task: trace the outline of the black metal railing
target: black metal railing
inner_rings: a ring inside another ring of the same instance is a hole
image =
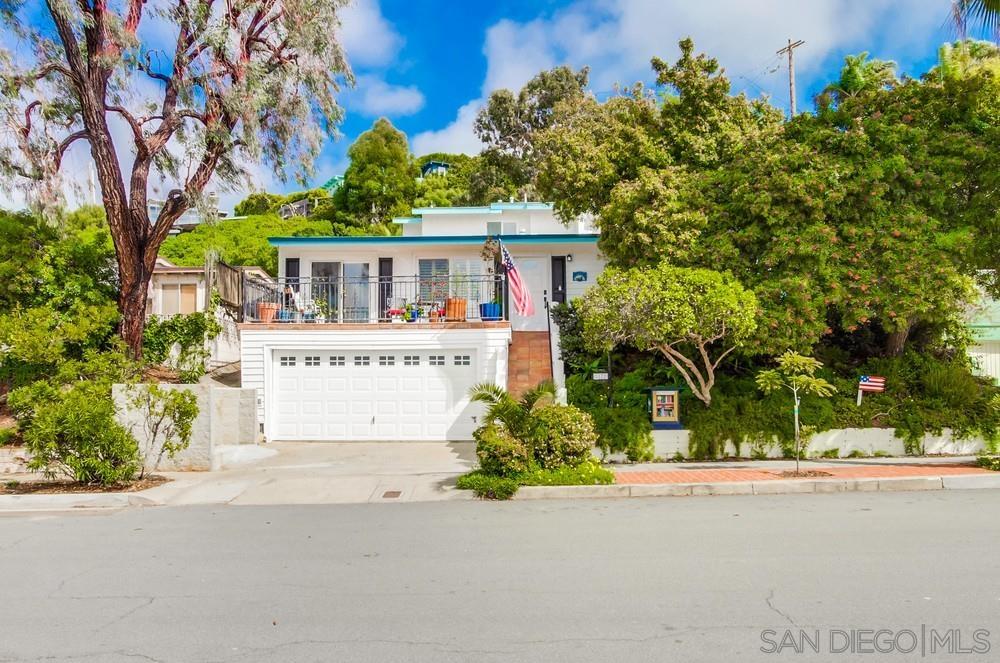
[[[248,278],[244,281],[243,320],[250,322],[372,323],[377,322],[421,323],[426,322],[496,321],[505,319],[504,294],[504,276],[488,274],[428,277],[408,276],[353,278],[303,277],[280,278],[270,281]]]

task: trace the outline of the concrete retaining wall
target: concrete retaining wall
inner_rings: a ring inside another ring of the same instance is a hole
[[[893,456],[906,456],[904,441],[896,437],[892,428],[849,428],[831,430],[815,434],[811,440],[806,451],[806,456],[817,457],[827,450],[838,449],[838,457],[847,457],[855,450],[867,455],[873,455],[877,452],[883,452]],[[925,453],[930,454],[965,455],[978,453],[986,446],[981,438],[956,440],[949,429],[945,429],[940,436],[927,434],[924,439]],[[668,459],[675,457],[678,453],[685,458],[689,456],[689,430],[654,430],[655,456]],[[777,442],[765,448],[766,456],[772,458],[782,457],[782,450]],[[737,456],[737,451],[732,443],[726,443],[726,456]],[[750,445],[744,443],[739,453],[744,456],[752,455]]]
[[[256,407],[256,394],[254,389],[227,388],[201,384],[183,385],[159,385],[166,390],[182,389],[195,395],[199,412],[192,426],[190,446],[171,459],[165,456],[157,469],[164,471],[203,470],[217,469],[214,450],[221,445],[256,444],[259,440]],[[150,449],[146,456],[150,465],[156,461],[156,452],[151,449],[143,418],[144,414],[130,405],[130,398],[125,385],[115,385],[113,393],[118,412],[117,417],[121,424],[132,431],[143,451]],[[155,469],[147,465],[147,470]]]

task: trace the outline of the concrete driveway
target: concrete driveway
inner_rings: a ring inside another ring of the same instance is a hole
[[[333,443],[311,442],[282,442],[249,449],[258,456],[266,450],[269,456],[209,473],[160,473],[171,478],[173,482],[139,493],[144,496],[167,505],[208,504],[261,505],[284,504],[320,504],[471,499],[471,493],[454,489],[455,478],[476,466],[474,443],[413,442]]]

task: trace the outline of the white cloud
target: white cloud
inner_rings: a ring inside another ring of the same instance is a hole
[[[425,100],[424,96],[416,86],[399,86],[390,84],[378,77],[371,75],[358,76],[356,91],[347,102],[348,107],[355,107],[363,114],[373,116],[379,115],[400,116],[412,114],[418,111],[424,106]]]
[[[346,52],[348,60],[354,67],[384,66],[392,61],[402,46],[404,40],[396,31],[393,25],[384,18],[377,0],[357,0],[341,12],[341,26],[340,31],[341,43]]]
[[[436,152],[441,152],[477,154],[483,146],[473,132],[473,128],[476,115],[482,104],[482,100],[476,99],[462,106],[458,111],[456,119],[440,130],[421,132],[414,136],[411,142],[411,148],[414,154],[421,155]]]
[[[560,64],[591,67],[591,89],[599,93],[609,93],[615,85],[651,80],[650,60],[654,55],[670,61],[677,57],[677,40],[691,35],[699,52],[706,52],[719,59],[737,88],[747,88],[753,97],[761,91],[771,94],[778,105],[787,103],[787,79],[781,75],[782,60],[775,53],[789,38],[805,40],[806,45],[796,51],[796,67],[804,79],[830,65],[828,59],[867,48],[876,57],[892,59],[930,50],[936,32],[946,20],[947,9],[937,0],[808,0],[715,0],[708,2],[649,0],[580,0],[563,10],[522,23],[504,19],[487,29],[484,48],[488,63],[480,97],[461,106],[455,119],[441,130],[425,132],[414,137],[414,145],[430,144],[453,151],[477,149],[472,130],[473,107],[481,106],[490,92],[503,87],[516,90],[539,71]],[[808,92],[800,84],[799,101],[801,106]]]

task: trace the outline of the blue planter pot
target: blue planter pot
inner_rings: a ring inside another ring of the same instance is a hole
[[[497,321],[501,319],[501,307],[499,303],[491,303],[481,303],[479,306],[480,312],[480,316],[483,321]]]

